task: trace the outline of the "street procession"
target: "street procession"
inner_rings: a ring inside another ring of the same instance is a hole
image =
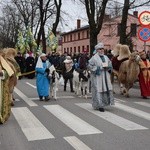
[[[41,0],[26,1],[9,0],[8,2],[2,1],[0,5],[3,12],[1,18],[0,31],[0,127],[0,150],[95,150],[149,150],[150,146],[149,138],[150,136],[150,12],[147,6],[150,6],[150,1],[146,0],[139,3],[135,1],[125,0],[120,0],[111,2],[110,0],[96,0],[92,2],[86,1],[73,2],[61,0],[57,1]],[[87,24],[82,23],[85,19],[78,17],[70,12],[68,14],[74,16],[74,21],[65,23],[62,14],[67,15],[65,8],[66,4],[79,8],[82,12],[81,15],[86,15]],[[68,30],[69,24],[76,24]],[[114,10],[116,6],[118,9]],[[83,7],[85,12],[83,14]]]

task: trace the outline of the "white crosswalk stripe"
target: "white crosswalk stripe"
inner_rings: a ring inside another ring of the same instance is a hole
[[[54,137],[44,126],[32,113],[28,108],[24,107],[19,107],[21,108],[12,108],[12,112],[17,121],[26,137],[28,140],[29,141],[39,140],[48,139],[54,138]]]
[[[117,108],[121,110],[125,111],[134,115],[145,119],[150,121],[150,114],[146,112],[140,110],[127,106],[120,103],[116,103],[115,106],[112,107]]]
[[[28,82],[26,82],[26,84],[34,88],[35,90],[36,88],[37,87]]]
[[[59,105],[47,105],[47,106],[45,105],[44,107],[55,116],[60,120],[74,131],[80,135],[95,134],[102,133],[102,132],[86,122],[81,119],[70,112]]]
[[[70,136],[72,137],[64,137],[65,140],[76,150],[93,150],[91,149],[81,141],[76,137],[74,136]]]
[[[108,122],[112,122],[111,123],[120,127],[126,130],[140,130],[147,129],[147,128],[137,124],[133,122],[123,118],[112,113],[107,111],[105,111],[105,113],[94,110],[93,109],[91,106],[91,104],[87,103],[77,103],[76,105],[86,110],[87,110],[92,113],[108,121]]]
[[[146,107],[150,107],[150,104],[146,102],[133,102],[135,103]]]
[[[14,90],[14,92],[18,94],[29,106],[38,106],[36,103],[31,100],[30,101],[30,97],[29,99],[25,94],[15,87]]]

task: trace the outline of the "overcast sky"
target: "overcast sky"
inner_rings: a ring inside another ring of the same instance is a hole
[[[72,30],[76,28],[76,23],[77,25],[76,21],[77,19],[81,19],[81,26],[87,25],[88,23],[87,24],[87,19],[85,10],[84,6],[79,3],[75,3],[71,1],[73,0],[63,0],[62,6],[62,10],[63,10],[69,14],[69,16],[65,16],[64,19],[65,17],[65,24],[63,28],[63,29],[60,30],[64,31],[68,31]],[[146,10],[149,11],[148,7],[143,7],[135,9],[129,12],[131,13],[132,15],[133,11],[137,10],[139,11],[139,15],[142,11]],[[115,1],[122,3],[123,5],[124,0],[117,0]],[[143,3],[143,0],[142,1]]]

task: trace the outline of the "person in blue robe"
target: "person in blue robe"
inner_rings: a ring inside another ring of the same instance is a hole
[[[48,64],[46,60],[47,60],[46,54],[44,53],[43,53],[38,57],[38,61],[37,61],[35,69],[36,73],[36,82],[37,90],[40,101],[44,100],[42,99],[45,98],[45,102],[46,101],[50,100],[49,96],[50,86],[50,80],[48,76],[49,74],[49,68]]]

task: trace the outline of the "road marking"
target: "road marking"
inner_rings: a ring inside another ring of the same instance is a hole
[[[76,98],[73,96],[60,96],[62,97],[57,97],[57,99],[67,99]],[[39,97],[35,98],[30,98],[30,100],[39,100]],[[50,96],[50,98],[51,98],[51,97]]]
[[[76,150],[93,150],[91,149],[80,140],[76,137],[75,136],[72,136],[68,137],[64,137],[65,140]]]
[[[126,101],[116,98],[114,99],[118,102],[124,102]]]
[[[114,105],[113,107],[124,111],[132,114],[142,118],[146,119],[150,121],[150,114],[140,110],[127,106],[119,103],[115,103],[115,107]]]
[[[146,102],[133,102],[135,103],[146,107],[150,107],[150,104]]]
[[[25,83],[36,89],[36,86],[33,85],[28,82]]]
[[[58,105],[45,105],[44,107],[55,116],[60,120],[74,131],[80,135],[95,134],[97,134],[102,133],[102,132],[89,124],[73,114],[67,110],[62,107]]]
[[[43,125],[34,115],[28,108],[24,107],[19,107],[21,108],[12,108],[12,112],[17,121],[26,137],[28,140],[29,141],[39,140],[48,139],[54,138],[54,137]]]
[[[38,105],[25,95],[23,94],[25,93],[23,93],[18,89],[15,87],[14,89],[15,93],[16,93],[30,106],[38,106]]]
[[[19,99],[15,99],[16,103],[17,102],[21,101]]]
[[[86,110],[87,110],[95,115],[97,115],[99,117],[104,118],[102,119],[106,120],[111,123],[122,128],[126,130],[138,130],[149,129],[147,128],[142,126],[131,121],[116,115],[112,113],[107,111],[103,112],[99,112],[99,111],[93,109],[90,103],[77,103],[76,105]]]

